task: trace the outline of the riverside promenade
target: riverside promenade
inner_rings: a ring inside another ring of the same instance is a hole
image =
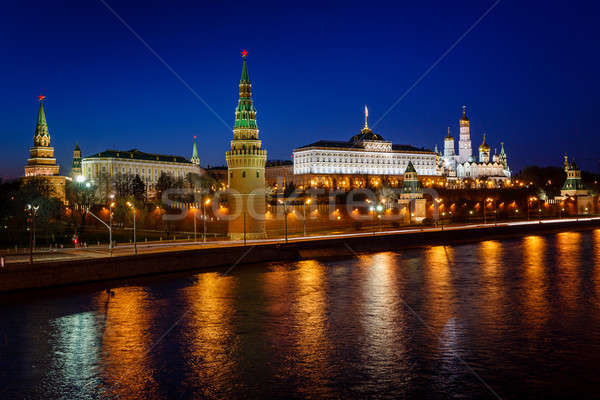
[[[119,245],[111,256],[106,248],[94,247],[83,249],[65,249],[59,252],[36,255],[34,264],[29,264],[26,257],[6,257],[5,267],[0,269],[0,292],[7,292],[87,283],[167,273],[214,268],[219,268],[225,272],[239,264],[286,261],[332,257],[353,257],[358,253],[399,250],[407,248],[437,245],[448,245],[521,236],[531,234],[544,234],[572,230],[584,230],[600,228],[600,217],[507,222],[503,223],[456,225],[392,230],[376,232],[349,233],[289,238],[286,242],[283,238],[260,240],[236,241],[165,243],[141,243],[137,245],[138,254],[133,256],[133,245]]]

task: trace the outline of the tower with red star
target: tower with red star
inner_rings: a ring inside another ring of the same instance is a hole
[[[265,210],[266,206],[265,191],[265,168],[267,153],[262,147],[256,120],[256,112],[251,95],[251,86],[247,66],[247,51],[243,50],[242,55],[243,61],[241,78],[239,85],[239,99],[235,114],[235,121],[230,150],[226,152],[226,159],[228,167],[228,179],[229,193],[228,200],[230,215],[228,230],[229,237],[235,240],[244,239],[260,239],[265,238]]]
[[[54,157],[54,148],[50,146],[50,136],[46,120],[44,105],[45,96],[41,95],[38,98],[40,103],[36,127],[33,139],[33,145],[30,149],[30,156],[24,169],[24,180],[42,180],[47,183],[52,191],[52,195],[64,201],[65,197],[65,178],[59,175],[59,168]]]

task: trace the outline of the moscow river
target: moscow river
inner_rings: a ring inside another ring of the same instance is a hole
[[[237,266],[229,273],[217,270],[0,296],[0,398],[250,398],[534,398],[597,397],[600,385],[596,368],[600,363],[600,229],[455,246],[443,246],[363,255],[341,259]]]

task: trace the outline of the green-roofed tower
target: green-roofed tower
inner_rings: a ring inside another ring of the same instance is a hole
[[[262,144],[259,138],[259,133],[256,121],[256,110],[253,104],[251,94],[251,83],[248,72],[247,61],[247,53],[244,49],[242,53],[243,60],[241,77],[239,85],[239,98],[235,113],[235,121],[230,150],[226,152],[226,159],[228,167],[228,185],[231,193],[228,198],[230,218],[228,227],[229,235],[232,239],[259,239],[265,237],[265,224],[264,220],[266,204],[265,199],[265,166],[267,155],[266,150],[262,149]]]
[[[589,193],[582,181],[581,176],[581,171],[577,165],[574,159],[569,163],[567,161],[567,166],[566,171],[567,177],[563,186],[561,189],[561,196],[575,196],[588,195]]]
[[[192,156],[190,160],[193,164],[198,165],[200,165],[200,162],[198,154],[197,145],[197,138],[198,137],[194,136],[193,148],[192,152]]]
[[[30,149],[30,156],[24,169],[25,179],[42,179],[46,181],[52,190],[51,192],[53,196],[63,201],[65,200],[65,177],[59,176],[59,168],[54,157],[54,148],[50,146],[50,136],[47,124],[44,108],[44,102],[45,96],[41,95],[38,97],[40,102],[35,130],[33,140],[33,145]]]
[[[44,99],[42,95],[40,102],[36,127],[34,135],[34,146],[39,146],[48,147],[50,144],[50,136],[46,120],[43,104]]]
[[[412,162],[410,160],[404,173],[404,178],[401,191],[401,198],[421,198],[423,191],[422,186],[420,182],[415,168]]]

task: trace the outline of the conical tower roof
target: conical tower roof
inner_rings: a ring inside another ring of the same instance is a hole
[[[405,173],[416,173],[416,170],[412,162],[412,161],[409,160],[409,162],[405,171]]]
[[[200,163],[197,147],[197,138],[198,137],[194,136],[193,148],[192,152],[192,156],[190,161],[194,164],[199,165]]]
[[[234,129],[258,129],[256,121],[256,110],[253,105],[251,94],[251,83],[249,77],[247,66],[247,52],[245,49],[242,53],[243,61],[241,77],[239,87],[239,99],[235,114],[235,120]]]
[[[44,146],[46,147],[50,145],[50,137],[43,105],[43,101],[46,97],[41,95],[39,96],[40,104],[36,127],[34,135],[34,146]]]

